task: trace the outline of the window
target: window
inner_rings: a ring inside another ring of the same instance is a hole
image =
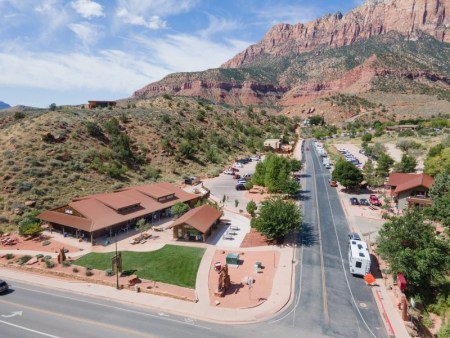
[[[362,266],[362,262],[356,262],[355,266],[357,267],[355,268],[361,268]]]

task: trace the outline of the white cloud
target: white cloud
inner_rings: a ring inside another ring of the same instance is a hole
[[[97,56],[85,55],[78,53],[65,54],[49,53],[32,53],[17,55],[0,53],[0,63],[2,67],[2,75],[0,79],[0,86],[11,87],[20,86],[31,88],[66,91],[75,90],[102,90],[114,92],[122,91],[131,93],[135,90],[151,82],[151,76],[156,80],[165,75],[165,71],[133,56],[120,51],[106,50]]]
[[[98,17],[105,16],[104,11],[103,13],[103,8],[99,3],[89,0],[77,0],[71,2],[72,7],[83,17],[85,18]]]
[[[224,18],[219,18],[215,16],[208,14],[207,15],[209,20],[209,24],[207,28],[199,32],[200,36],[204,38],[206,38],[218,33],[235,30],[237,28],[241,26],[239,22],[235,20],[227,20]]]
[[[70,24],[68,25],[69,29],[73,31],[81,41],[82,45],[85,47],[92,45],[97,42],[101,34],[98,26],[85,22],[86,23],[76,23]]]
[[[137,36],[133,40],[151,52],[152,57],[158,65],[172,72],[185,71],[200,71],[209,68],[216,68],[239,52],[248,47],[249,42],[238,40],[227,40],[226,43],[218,43],[192,35],[181,34],[179,35],[168,35],[163,38],[156,39],[154,38],[150,39],[143,36]]]
[[[147,16],[155,16],[153,15],[162,16],[171,15],[181,13],[189,10],[199,2],[199,0],[117,0],[118,5],[117,7],[118,11],[125,9],[129,13],[133,15],[146,17]]]
[[[155,15],[150,17],[149,19],[145,19],[143,16],[134,14],[129,12],[126,8],[121,8],[117,13],[118,17],[123,19],[124,22],[134,25],[143,26],[154,30],[159,29],[166,28],[167,26],[166,22],[159,17]]]
[[[292,24],[301,23],[305,23],[315,19],[321,14],[318,9],[314,7],[308,6],[282,5],[277,6],[269,6],[263,7],[256,11],[256,15],[260,18],[269,22],[270,26],[279,23],[288,23]]]

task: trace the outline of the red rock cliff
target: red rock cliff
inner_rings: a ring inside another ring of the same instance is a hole
[[[233,68],[252,62],[258,55],[265,54],[277,56],[310,51],[321,45],[336,47],[343,46],[391,31],[396,31],[413,40],[419,32],[425,32],[441,42],[450,42],[450,0],[368,0],[366,3],[343,16],[339,13],[318,19],[305,24],[279,24],[273,27],[259,43],[251,46],[221,66],[227,68]]]

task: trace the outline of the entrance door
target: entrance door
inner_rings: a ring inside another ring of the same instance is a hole
[[[183,234],[182,232],[182,228],[178,228],[178,238],[182,238]]]

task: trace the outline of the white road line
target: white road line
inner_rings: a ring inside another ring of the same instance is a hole
[[[93,302],[85,300],[81,300],[79,299],[66,296],[58,295],[51,293],[46,292],[27,288],[14,286],[14,288],[49,295],[55,297],[66,299],[83,303],[100,306],[121,311],[137,314],[144,316],[160,319],[173,322],[180,324],[187,325],[184,321],[174,319],[161,316],[129,309],[122,308],[120,307]],[[189,324],[189,326],[194,326],[200,328],[206,329],[207,331],[211,328],[196,324]],[[113,302],[115,299],[106,299]],[[66,290],[69,291],[71,290]]]
[[[374,338],[376,338],[376,336],[372,331],[365,320],[361,312],[360,311],[355,299],[348,281],[347,271],[345,267],[344,260],[342,253],[342,250],[340,245],[336,227],[336,224],[332,210],[333,210],[331,205],[329,192],[328,188],[326,188],[326,192],[328,197],[329,206],[330,208],[333,225],[337,242],[340,256],[341,258],[341,262],[347,286],[350,293],[351,297],[352,300],[356,310],[367,329]],[[327,187],[324,176],[322,179]]]
[[[61,338],[58,336],[56,336],[39,331],[35,330],[22,326],[4,321],[0,320],[0,324],[1,323],[11,326],[27,331],[38,334],[43,336],[55,338]]]

